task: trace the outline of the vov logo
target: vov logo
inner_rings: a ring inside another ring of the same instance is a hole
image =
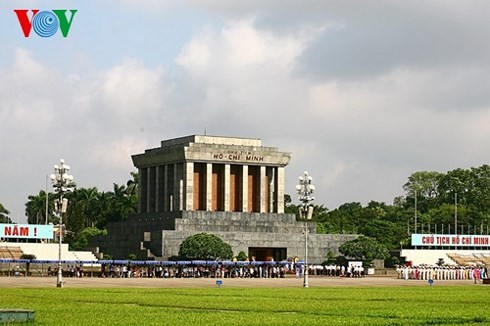
[[[41,11],[37,9],[30,10],[32,12],[30,19],[28,14],[29,10],[23,9],[21,10],[13,10],[16,14],[23,33],[25,37],[29,37],[32,30],[40,37],[52,37],[59,29],[64,37],[68,36],[75,15],[78,10],[69,10],[71,15],[68,19],[66,14],[68,10],[64,10]]]

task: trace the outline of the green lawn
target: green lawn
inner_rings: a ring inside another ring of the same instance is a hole
[[[483,286],[463,286],[453,287],[435,286],[425,287],[307,288],[257,288],[155,289],[127,288],[115,289],[87,288],[48,288],[30,289],[4,288],[0,289],[0,308],[15,308],[32,309],[36,311],[35,325],[251,325],[452,325],[490,325],[490,288]]]

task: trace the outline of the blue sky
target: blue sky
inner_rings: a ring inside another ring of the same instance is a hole
[[[424,170],[444,172],[454,169],[488,164],[490,139],[490,83],[488,79],[490,64],[490,3],[486,1],[398,1],[378,0],[308,1],[150,0],[142,2],[133,0],[63,1],[10,0],[0,2],[0,116],[3,125],[0,134],[2,191],[0,201],[10,212],[14,221],[23,221],[26,198],[45,188],[45,177],[61,157],[67,161],[79,186],[111,191],[113,183],[125,184],[133,170],[130,155],[158,146],[161,140],[205,132],[215,135],[261,138],[265,146],[273,146],[292,153],[292,160],[286,171],[286,192],[295,197],[296,178],[308,169],[317,187],[316,202],[332,209],[346,202],[382,201],[391,204],[395,197],[403,194],[402,187],[411,173]],[[69,35],[66,39],[57,34],[50,38],[24,37],[13,9],[78,9]]]

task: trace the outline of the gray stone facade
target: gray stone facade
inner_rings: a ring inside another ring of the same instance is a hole
[[[188,237],[194,234],[203,232],[215,234],[232,246],[235,255],[242,251],[248,254],[250,247],[259,248],[286,248],[286,258],[295,257],[303,258],[305,251],[304,222],[296,222],[294,214],[280,214],[217,212],[204,212],[182,211],[181,212],[150,214],[139,214],[131,216],[126,222],[116,223],[111,223],[108,230],[109,236],[99,237],[92,245],[97,246],[104,252],[110,253],[114,258],[125,259],[131,254],[135,254],[138,259],[150,259],[165,260],[178,254],[180,244]],[[325,260],[330,250],[337,256],[339,246],[343,243],[357,238],[357,235],[321,234],[316,234],[316,223],[308,222],[309,227],[308,246],[308,261],[320,263]]]
[[[291,154],[278,151],[275,147],[263,147],[259,139],[220,137],[196,135],[163,141],[160,148],[147,150],[142,154],[133,155],[133,161],[140,174],[140,198],[139,213],[129,217],[126,222],[111,223],[108,228],[109,236],[95,238],[92,245],[118,259],[126,259],[132,253],[139,259],[165,260],[178,255],[179,247],[183,240],[194,234],[203,232],[215,234],[231,245],[235,255],[242,251],[248,255],[277,260],[296,257],[304,259],[305,249],[304,222],[297,222],[294,215],[284,213],[284,193],[285,167],[289,162]],[[344,242],[355,239],[357,235],[316,235],[316,223],[308,222],[308,262],[320,263],[325,260],[329,251],[337,255],[339,246]]]

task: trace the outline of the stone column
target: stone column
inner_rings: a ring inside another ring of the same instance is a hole
[[[147,205],[146,207],[147,202],[146,198],[147,190],[147,169],[145,168],[139,168],[138,172],[140,177],[139,196],[140,200],[139,201],[139,213],[146,213],[147,211]]]
[[[163,179],[163,192],[162,196],[163,204],[162,202],[163,207],[161,207],[161,211],[166,211],[170,210],[169,205],[169,198],[168,179],[168,165],[164,165],[163,168],[163,174],[164,172]]]
[[[272,167],[268,167],[266,171],[267,171],[268,179],[268,208],[267,212],[273,213],[277,211],[274,208],[276,202],[275,195],[275,190],[276,168]]]
[[[145,202],[146,208],[146,212],[151,212],[152,210],[150,203],[151,203],[152,189],[152,183],[151,178],[152,172],[151,174],[152,168],[153,167],[149,167],[147,168],[146,183],[147,187],[146,188],[146,204]]]
[[[275,189],[276,196],[276,200],[277,204],[276,207],[277,213],[284,213],[284,192],[285,172],[285,168],[283,167],[277,167],[276,186],[276,191]]]
[[[158,176],[158,166],[153,166],[148,169],[148,212],[156,212],[157,205],[158,195],[157,196],[158,191],[157,187],[158,183],[157,174]]]
[[[206,166],[206,211],[211,211],[212,209],[212,205],[213,197],[212,199],[213,194],[212,185],[212,181],[213,164],[211,163],[207,163]]]
[[[159,212],[160,206],[161,205],[160,200],[161,193],[160,184],[160,178],[161,170],[160,172],[161,166],[157,165],[156,167],[155,176],[155,212]]]
[[[249,203],[248,202],[248,165],[243,165],[242,168],[242,188],[241,186],[242,192],[241,197],[242,203],[242,212],[248,212]]]
[[[260,166],[260,174],[259,178],[260,182],[259,207],[259,212],[261,213],[265,213],[266,211],[266,187],[265,183],[266,179],[266,167],[264,166]]]
[[[184,210],[184,181],[183,179],[179,179],[179,194],[178,199],[179,197],[178,210],[180,211]],[[191,208],[193,208],[193,204],[191,201]]]
[[[160,192],[159,185],[160,183],[158,179],[160,174],[160,166],[158,165],[156,166],[155,167],[155,174],[153,182],[155,183],[155,187],[153,193],[153,194],[155,197],[155,204],[153,207],[154,212],[158,212],[158,207],[160,206],[158,202],[160,199]]]
[[[180,195],[179,197],[180,191],[180,180],[181,176],[179,176],[178,171],[178,163],[175,163],[173,167],[173,191],[171,207],[172,207],[171,211],[179,210],[179,203],[181,199]]]
[[[225,164],[224,169],[224,209],[223,209],[225,212],[230,211],[230,164]]]
[[[193,190],[194,174],[194,163],[192,162],[185,162],[184,165],[184,171],[183,198],[184,210],[192,211],[193,209],[193,195],[194,188]]]
[[[166,203],[167,201],[168,192],[167,192],[166,165],[158,165],[156,173],[156,212],[160,212],[167,211],[168,207]]]

